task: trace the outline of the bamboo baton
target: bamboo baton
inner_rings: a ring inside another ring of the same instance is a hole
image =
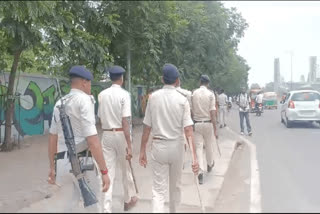
[[[202,214],[203,213],[205,213],[205,208],[203,204],[201,196],[199,186],[199,182],[198,177],[195,173],[194,175],[194,180],[196,184],[199,198],[200,203],[201,207]],[[189,145],[191,151],[193,164],[195,163],[194,150],[192,145],[189,144],[193,141],[190,138],[192,137],[188,137]]]

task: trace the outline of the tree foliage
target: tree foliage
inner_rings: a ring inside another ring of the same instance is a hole
[[[15,93],[13,88],[16,71],[20,70],[26,72],[47,74],[52,71],[57,75],[66,75],[71,66],[77,64],[84,65],[94,72],[96,80],[100,80],[105,67],[117,64],[126,68],[129,60],[131,65],[131,79],[133,84],[141,84],[149,86],[161,84],[161,69],[164,63],[173,63],[180,69],[183,88],[193,89],[198,86],[198,81],[201,74],[208,74],[212,80],[212,87],[224,88],[227,93],[237,93],[241,86],[247,86],[249,67],[244,59],[237,54],[238,45],[248,25],[241,15],[234,8],[228,9],[224,7],[222,3],[213,1],[195,1],[191,2],[169,1],[7,1],[1,1],[0,6],[0,70],[10,72],[8,92],[8,98],[12,97]],[[8,110],[6,114],[6,121],[11,124],[12,111]],[[11,133],[6,131],[6,143],[10,141]],[[7,108],[12,109],[13,100],[9,100]],[[8,124],[6,129],[10,129]]]

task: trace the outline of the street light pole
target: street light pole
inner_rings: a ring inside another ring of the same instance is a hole
[[[291,89],[292,91],[293,78],[292,65],[292,57],[293,53],[291,50],[290,54],[291,58]]]
[[[293,51],[291,50],[289,51],[287,51],[285,52],[290,54],[290,59],[291,63],[290,61],[291,67],[291,79],[290,90],[294,89],[293,88],[293,69],[292,65]]]

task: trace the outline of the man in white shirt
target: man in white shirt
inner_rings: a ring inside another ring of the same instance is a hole
[[[177,92],[176,87],[179,83],[179,76],[178,69],[173,64],[165,64],[163,68],[163,79],[164,87],[152,93],[148,101],[144,121],[144,128],[141,142],[140,157],[140,165],[146,167],[147,163],[146,147],[151,130],[153,134],[151,157],[152,161],[151,163],[153,184],[152,185],[152,202],[153,212],[165,212],[164,206],[168,188],[168,179],[169,181],[169,203],[170,213],[176,212],[176,206],[180,203],[181,195],[181,179],[183,159],[184,134],[186,137],[190,147],[194,148],[193,131],[192,127],[193,123],[190,114],[190,107],[187,98]],[[195,158],[195,162],[192,166],[193,171],[196,175],[198,172],[198,164],[196,156],[195,149],[193,149]]]
[[[203,148],[205,144],[207,167],[207,171],[211,172],[215,162],[216,152],[218,150],[216,142],[217,135],[216,122],[216,101],[214,92],[208,89],[210,81],[209,77],[206,75],[202,75],[200,79],[200,88],[193,91],[192,98],[192,105],[193,119],[195,124],[194,128],[197,156],[199,161],[200,171],[198,178],[199,178],[199,184],[203,184],[203,174],[205,170],[204,163],[203,152]]]
[[[256,109],[259,105],[260,104],[264,103],[263,102],[263,94],[261,91],[257,93],[259,94],[257,95],[255,100],[256,102]]]
[[[250,122],[249,118],[250,102],[250,98],[246,92],[246,89],[243,87],[241,92],[237,99],[237,103],[239,106],[240,124],[241,131],[241,135],[244,135],[244,127],[243,123],[244,121],[244,117],[246,120],[247,130],[250,137],[252,135]]]
[[[95,124],[94,103],[94,99],[91,95],[91,81],[93,78],[92,74],[83,66],[74,66],[70,69],[69,73],[71,81],[71,89],[70,93],[63,97],[67,115],[69,116],[74,136],[74,140],[77,148],[81,143],[86,141],[98,167],[101,170],[100,175],[103,185],[102,191],[105,192],[108,190],[110,184],[107,167],[104,159]],[[64,203],[63,212],[77,212],[81,211],[90,212],[100,212],[99,205],[98,203],[85,208],[79,206],[82,199],[77,181],[72,173],[70,173],[71,167],[67,153],[68,150],[65,142],[58,106],[61,105],[61,98],[54,107],[51,126],[49,132],[49,147],[48,151],[49,155],[50,168],[48,182],[55,185],[56,181],[60,185],[63,192],[61,200]],[[101,189],[98,178],[94,171],[86,171],[84,175],[90,186],[99,200],[99,192]],[[88,161],[94,162],[88,157],[86,157]]]
[[[103,132],[102,141],[102,147],[104,152],[104,156],[109,169],[110,180],[111,182],[109,191],[103,195],[103,212],[112,213],[112,195],[115,176],[115,172],[117,165],[118,160],[120,164],[120,169],[122,172],[122,182],[124,190],[124,210],[127,211],[135,205],[138,199],[135,195],[134,185],[133,184],[128,176],[127,160],[131,160],[132,156],[132,144],[130,136],[130,126],[128,120],[131,116],[131,101],[129,93],[121,87],[123,83],[123,74],[125,71],[121,66],[114,66],[109,69],[110,78],[112,81],[112,86],[102,91],[98,96],[99,106],[98,111],[98,115],[100,119]]]
[[[226,126],[225,119],[226,114],[227,110],[228,98],[226,94],[225,94],[223,89],[220,90],[220,95],[218,97],[219,108],[220,122],[220,128],[222,128]]]

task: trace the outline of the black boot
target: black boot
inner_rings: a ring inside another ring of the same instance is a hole
[[[200,173],[198,176],[199,184],[202,185],[203,183],[203,173]]]

